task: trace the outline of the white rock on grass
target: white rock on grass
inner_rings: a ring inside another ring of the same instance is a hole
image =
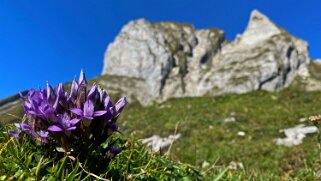
[[[299,122],[305,122],[307,119],[303,117],[299,119]]]
[[[284,132],[284,133],[286,137],[284,138],[277,138],[275,141],[277,145],[279,145],[292,146],[301,144],[303,140],[306,136],[306,134],[316,133],[318,131],[317,127],[313,126],[305,126],[304,124],[300,124],[293,128],[289,128],[280,130],[280,132]]]
[[[225,118],[223,122],[225,123],[234,122],[236,121],[236,118],[232,116]]]
[[[209,162],[205,161],[204,160],[201,166],[203,169],[206,168],[208,168],[211,164]]]
[[[239,134],[237,135],[242,137],[246,135],[245,132],[241,131],[240,131],[236,134]]]
[[[245,169],[244,168],[244,166],[242,162],[231,161],[229,164],[228,168],[231,170]]]
[[[145,144],[151,148],[153,152],[154,151],[157,152],[163,150],[167,148],[175,141],[180,138],[181,135],[179,134],[175,134],[177,135],[170,135],[166,138],[161,138],[161,137],[157,135],[153,135],[153,136],[148,138],[142,139],[142,143]]]

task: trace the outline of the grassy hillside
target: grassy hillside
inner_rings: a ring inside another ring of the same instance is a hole
[[[278,93],[257,92],[241,95],[227,95],[215,98],[211,97],[193,98],[174,99],[160,105],[155,105],[148,107],[141,107],[137,105],[132,105],[127,108],[120,120],[120,127],[125,135],[134,135],[138,138],[142,138],[156,134],[163,136],[167,136],[174,133],[176,124],[178,124],[178,132],[182,134],[181,139],[173,145],[171,157],[178,160],[196,165],[201,165],[203,161],[222,166],[226,166],[231,162],[241,162],[247,171],[254,171],[264,174],[270,172],[277,175],[298,174],[307,167],[311,168],[317,161],[317,147],[315,135],[311,135],[304,139],[304,144],[292,147],[287,147],[275,145],[274,139],[278,137],[285,137],[278,131],[281,129],[295,126],[301,124],[298,119],[308,117],[312,115],[321,113],[321,92],[306,92],[298,88],[292,87]],[[235,122],[224,123],[224,119],[232,115],[236,118]],[[246,135],[242,137],[237,134],[240,131],[244,131]],[[308,121],[303,124],[310,125],[312,124]]]
[[[281,176],[290,176],[303,178],[305,174],[317,171],[320,166],[316,136],[315,134],[309,135],[304,139],[304,143],[300,145],[292,147],[279,146],[275,144],[274,139],[278,137],[285,137],[279,130],[282,129],[292,127],[303,123],[298,120],[317,114],[321,113],[321,92],[306,92],[299,85],[294,85],[278,93],[271,93],[260,91],[241,95],[231,94],[219,97],[182,98],[170,100],[162,104],[157,104],[147,107],[143,107],[135,103],[130,104],[124,111],[119,120],[120,129],[124,136],[128,137],[132,136],[138,139],[147,137],[157,134],[161,136],[167,136],[170,134],[174,134],[176,125],[178,125],[177,130],[183,136],[172,146],[170,158],[194,165],[200,168],[203,162],[208,162],[221,170],[226,167],[232,162],[239,162],[244,165],[244,169],[240,169],[236,171],[229,172],[230,176],[236,175],[240,178],[259,178],[267,176],[274,178],[278,178]],[[22,110],[22,106],[18,103],[15,108],[11,109],[13,114],[20,114]],[[16,119],[1,117],[2,122],[11,122]],[[236,122],[223,122],[227,117],[234,117]],[[245,136],[238,136],[239,131],[245,132]],[[311,125],[308,120],[302,124]],[[210,169],[211,173],[218,169]],[[210,168],[206,167],[203,171]]]

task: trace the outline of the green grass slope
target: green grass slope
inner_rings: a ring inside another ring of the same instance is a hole
[[[127,137],[133,136],[137,139],[148,137],[157,134],[161,136],[167,136],[174,133],[177,124],[177,132],[181,134],[181,138],[172,145],[170,157],[179,161],[201,167],[204,161],[208,162],[221,170],[229,165],[230,162],[241,162],[244,166],[244,170],[229,172],[230,178],[234,178],[233,174],[238,173],[237,178],[242,179],[256,178],[256,179],[269,177],[278,178],[285,176],[304,178],[304,174],[319,169],[318,150],[316,136],[315,134],[309,135],[304,139],[303,144],[292,147],[279,146],[275,144],[274,139],[278,137],[285,137],[279,130],[301,124],[298,119],[321,113],[321,92],[305,92],[301,86],[293,85],[282,91],[274,93],[259,91],[241,95],[231,94],[218,97],[210,97],[188,98],[173,99],[161,104],[155,104],[147,107],[143,107],[134,102],[127,106],[119,120],[120,131]],[[15,105],[16,107],[11,109],[11,114],[21,114],[22,110],[22,105]],[[18,119],[9,117],[0,116],[1,122],[13,122]],[[235,122],[224,123],[224,119],[231,116],[235,117]],[[239,131],[245,132],[245,136],[238,136]],[[308,120],[302,124],[313,125]],[[98,81],[102,78],[99,77],[90,82]],[[216,169],[212,169],[213,173],[217,174]]]
[[[274,139],[278,137],[285,137],[278,131],[281,129],[295,126],[300,124],[299,119],[308,117],[312,115],[321,113],[321,92],[306,92],[296,87],[293,87],[277,93],[269,93],[260,91],[242,95],[231,94],[215,98],[211,97],[191,98],[173,99],[163,104],[158,104],[148,107],[143,107],[136,105],[132,105],[127,108],[119,121],[121,130],[127,135],[131,134],[138,138],[142,138],[157,134],[163,136],[167,136],[174,133],[176,125],[178,123],[178,132],[182,134],[181,138],[173,145],[171,157],[175,159],[195,165],[201,165],[203,161],[222,166],[226,166],[233,161],[243,163],[246,170],[264,174],[269,173],[279,175],[297,174],[308,167],[311,168],[317,161],[317,143],[315,135],[308,135],[304,140],[302,145],[291,147],[279,146],[275,144]],[[224,123],[223,119],[235,114],[236,122]],[[244,131],[246,135],[242,137],[237,134],[240,131]],[[312,124],[308,121],[303,124],[310,125]]]

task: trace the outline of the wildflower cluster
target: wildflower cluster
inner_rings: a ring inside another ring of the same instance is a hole
[[[84,72],[82,70],[78,81],[74,80],[71,85],[71,90],[68,94],[61,83],[54,89],[47,83],[46,89],[35,90],[31,89],[26,97],[20,96],[24,101],[24,107],[25,115],[22,123],[15,123],[17,131],[11,130],[9,131],[13,137],[29,137],[39,145],[47,146],[54,145],[55,150],[67,153],[74,153],[78,156],[81,154],[86,155],[91,154],[90,151],[95,151],[97,156],[97,149],[104,155],[110,154],[114,155],[120,152],[122,148],[117,148],[113,142],[106,143],[106,140],[114,133],[118,131],[116,121],[125,105],[126,105],[126,97],[121,97],[114,106],[106,92],[95,84],[87,91],[87,83]]]

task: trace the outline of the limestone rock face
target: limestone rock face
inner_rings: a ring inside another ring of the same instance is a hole
[[[216,28],[197,30],[192,25],[169,22],[151,23],[143,19],[132,21],[125,25],[113,43],[109,45],[105,55],[103,74],[127,77],[139,82],[127,88],[125,83],[119,83],[120,89],[135,97],[141,104],[146,105],[154,101],[163,101],[173,97],[178,97],[212,95],[220,95],[226,93],[244,93],[256,90],[278,91],[290,85],[296,76],[309,77],[307,66],[310,62],[307,42],[290,35],[286,31],[279,27],[258,11],[254,10],[251,15],[247,28],[242,35],[238,35],[234,41],[228,43],[224,38],[224,32]]]
[[[250,20],[246,29],[241,38],[240,43],[245,44],[252,45],[263,41],[266,40],[274,35],[280,34],[283,30],[276,25],[271,21],[267,17],[256,10],[253,10],[251,14]]]
[[[137,85],[139,89],[146,90],[148,91],[140,91],[136,92],[140,102],[146,104],[159,97],[162,86],[165,79],[171,70],[173,65],[173,58],[163,34],[156,30],[151,23],[143,19],[138,19],[140,20],[130,22],[123,28],[113,43],[109,45],[105,57],[106,62],[104,65],[103,74],[130,77],[137,79],[143,79],[145,83]]]

